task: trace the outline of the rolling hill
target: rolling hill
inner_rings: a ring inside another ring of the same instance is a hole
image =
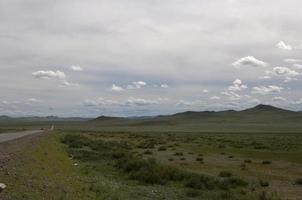
[[[216,131],[220,130],[233,131],[287,131],[302,132],[302,113],[283,109],[268,105],[263,105],[261,104],[251,108],[239,111],[231,110],[221,111],[217,112],[213,111],[202,111],[200,112],[190,111],[163,116],[157,116],[150,118],[129,118],[107,117],[103,116],[87,122],[92,126],[96,126],[105,129],[110,127],[115,130],[131,130],[135,129],[144,130],[159,130],[157,129],[176,131],[180,130],[185,131]]]

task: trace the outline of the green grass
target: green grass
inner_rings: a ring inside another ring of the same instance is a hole
[[[73,161],[68,158],[65,148],[60,144],[57,136],[53,135],[48,135],[41,139],[37,146],[28,146],[24,152],[22,152],[16,161],[9,162],[5,169],[5,172],[1,171],[0,176],[1,181],[5,183],[7,187],[1,195],[8,196],[13,199],[59,199],[88,199],[83,195],[81,194],[82,188],[81,184],[77,177],[77,170],[75,169]]]
[[[10,162],[7,168],[12,169],[9,176],[4,171],[0,171],[1,182],[7,183],[8,187],[2,194],[11,196],[15,199],[123,199],[141,199],[145,200],[158,199],[244,199],[248,200],[257,199],[278,199],[278,197],[293,199],[301,194],[301,186],[297,180],[301,179],[302,154],[302,135],[298,133],[248,133],[238,130],[234,133],[220,132],[216,133],[198,132],[186,132],[179,129],[175,132],[168,129],[161,133],[160,127],[156,127],[156,131],[143,131],[143,126],[136,127],[136,131],[132,132],[127,129],[121,132],[114,128],[109,131],[99,130],[97,126],[86,127],[86,122],[80,128],[78,124],[71,125],[67,123],[58,125],[58,132],[44,137],[37,145],[28,147],[16,162]],[[267,164],[262,164],[263,161],[271,161]],[[34,128],[28,125],[27,129]]]

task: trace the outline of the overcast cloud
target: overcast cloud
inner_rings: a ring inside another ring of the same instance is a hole
[[[300,0],[275,1],[221,0],[98,0],[0,0],[0,77],[1,83],[0,114],[16,116],[31,115],[86,116],[111,115],[125,116],[167,114],[187,110],[207,110],[242,109],[261,103],[271,104],[296,110],[302,110],[302,93],[301,89],[302,57],[302,15],[301,11],[302,4]]]

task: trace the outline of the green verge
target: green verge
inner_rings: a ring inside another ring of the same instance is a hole
[[[82,187],[78,177],[78,173],[74,165],[72,160],[69,159],[64,146],[60,144],[58,135],[52,134],[48,134],[41,138],[37,144],[26,147],[24,151],[13,160],[8,163],[0,173],[0,178],[1,182],[6,184],[7,188],[0,194],[1,199],[15,199],[13,200],[26,199],[36,200],[45,199],[68,199],[81,200],[86,198],[82,191]]]

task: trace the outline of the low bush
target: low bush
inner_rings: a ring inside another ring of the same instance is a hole
[[[129,145],[126,143],[101,140],[96,140],[80,135],[66,135],[62,140],[69,148],[69,152],[73,158],[80,161],[97,162],[103,159],[105,160],[116,169],[128,175],[129,178],[145,184],[164,184],[170,181],[173,181],[183,183],[185,187],[192,189],[205,189],[209,190],[221,187],[228,189],[239,186],[245,185],[245,182],[241,179],[230,177],[229,172],[221,172],[221,177],[229,177],[221,180],[211,177],[183,170],[173,166],[165,165],[159,163],[154,159],[145,159],[133,154],[129,149]],[[177,151],[176,156],[183,156],[183,153]],[[151,151],[146,149],[145,153],[149,154]],[[195,195],[193,191],[192,193],[187,195]],[[173,161],[173,157],[168,160]],[[199,162],[202,158],[198,158]],[[186,158],[181,157],[182,160]]]
[[[221,180],[220,179],[219,186],[220,188],[226,190],[231,189],[229,188],[243,187],[248,185],[249,184],[245,181],[239,178],[235,177],[228,177],[230,178],[225,178]]]
[[[196,161],[202,162],[203,160],[203,158],[199,157],[195,159],[197,160]]]
[[[259,183],[261,187],[268,187],[269,186],[269,182],[268,181],[260,180]]]
[[[150,150],[146,150],[145,152],[144,150],[144,154],[149,155],[153,154],[154,153]]]
[[[232,175],[232,173],[228,171],[221,171],[219,174],[220,177],[231,177]]]
[[[272,161],[266,160],[265,160],[261,162],[263,163],[261,164],[267,165],[272,163]]]
[[[160,146],[158,149],[158,151],[166,151],[168,149],[164,146]]]
[[[243,161],[245,162],[243,163],[252,163],[252,160],[248,159],[247,159]]]
[[[298,178],[295,180],[295,184],[298,185],[302,185],[302,178]]]
[[[196,189],[187,189],[185,193],[187,197],[197,197],[201,195],[200,191]]]
[[[192,174],[191,176],[187,178],[185,185],[186,187],[196,189],[214,189],[216,185],[216,181],[215,183],[214,179],[210,179],[209,177],[203,175],[199,175],[195,174],[195,175]]]

